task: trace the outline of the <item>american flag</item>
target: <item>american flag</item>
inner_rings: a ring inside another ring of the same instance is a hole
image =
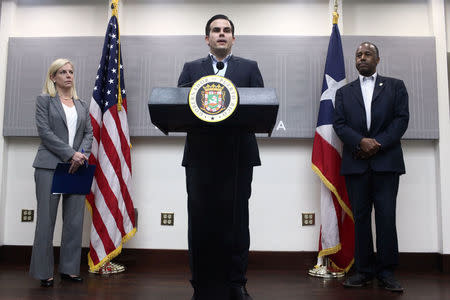
[[[136,233],[134,208],[130,191],[132,178],[130,151],[131,146],[130,142],[127,117],[127,104],[121,53],[119,30],[117,18],[117,10],[113,10],[113,14],[109,22],[106,33],[101,60],[98,69],[90,107],[90,114],[94,136],[89,163],[97,166],[91,192],[87,198],[92,217],[92,223],[90,239],[90,251],[88,255],[89,266],[91,271],[95,271],[115,257],[121,252],[123,244]]]
[[[326,256],[330,259],[334,268],[341,271],[347,271],[353,263],[354,249],[354,223],[351,208],[346,189],[344,177],[340,175],[340,171],[342,152],[342,143],[334,131],[333,126],[334,103],[336,91],[346,83],[344,61],[341,38],[337,24],[333,24],[333,28],[329,43],[325,67],[318,119],[314,139],[312,155],[312,168],[321,180],[321,226],[319,242],[319,257]]]

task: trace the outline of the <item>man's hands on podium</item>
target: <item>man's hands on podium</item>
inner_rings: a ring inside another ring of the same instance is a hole
[[[367,159],[374,155],[380,150],[381,146],[382,145],[375,140],[376,139],[370,138],[362,138],[359,145],[359,149],[356,151],[355,156],[356,159]]]

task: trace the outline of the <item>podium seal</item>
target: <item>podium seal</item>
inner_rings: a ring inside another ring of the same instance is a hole
[[[239,99],[237,90],[233,83],[228,79],[224,77],[215,75],[212,75],[203,77],[196,81],[190,90],[188,100],[190,109],[196,117],[205,122],[220,122],[232,115],[238,105]]]

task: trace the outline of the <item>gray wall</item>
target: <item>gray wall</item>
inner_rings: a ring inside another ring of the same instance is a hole
[[[233,51],[235,55],[257,60],[265,82],[265,86],[276,88],[280,104],[277,125],[281,121],[283,126],[273,132],[273,137],[299,138],[312,138],[314,133],[318,110],[324,66],[329,36],[238,36]],[[67,57],[74,61],[75,66],[77,90],[81,98],[90,100],[94,81],[102,49],[103,37],[59,37],[55,38],[10,38],[9,43],[4,129],[3,136],[37,136],[34,121],[34,102],[41,89],[48,66],[57,57]],[[343,43],[347,78],[350,82],[358,77],[354,65],[354,52],[360,42],[368,40],[377,44],[380,50],[381,60],[378,70],[381,75],[400,78],[404,80],[410,96],[410,126],[404,137],[410,139],[435,139],[439,137],[438,128],[435,43],[434,37],[379,37],[343,36]],[[153,87],[175,87],[184,62],[204,56],[209,52],[202,36],[121,36],[129,114],[130,135],[135,136],[158,136],[163,135],[151,123],[148,112],[147,103]]]

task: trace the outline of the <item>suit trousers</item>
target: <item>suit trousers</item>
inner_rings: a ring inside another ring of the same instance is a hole
[[[396,226],[396,200],[399,183],[399,174],[392,172],[375,172],[370,170],[362,174],[352,175],[345,175],[346,185],[353,212],[355,224],[355,267],[358,272],[384,277],[392,273],[398,264],[398,246]],[[376,246],[377,252],[375,256],[374,251],[371,223],[372,205],[375,210],[376,236]]]
[[[197,299],[212,299],[219,300],[224,299],[228,300],[231,286],[244,286],[247,280],[245,276],[248,263],[248,253],[250,244],[248,203],[251,193],[251,185],[253,173],[253,167],[211,166],[209,167],[186,167],[186,179],[188,198],[188,233],[190,265],[192,276],[192,283]]]
[[[42,280],[53,277],[54,268],[53,239],[55,223],[61,194],[51,194],[51,189],[54,170],[37,168],[35,170],[36,197],[37,199],[37,220],[29,274],[33,277]],[[59,267],[59,272],[78,276],[80,267],[81,248],[85,200],[85,195],[78,195],[64,194],[62,203],[63,223]]]

